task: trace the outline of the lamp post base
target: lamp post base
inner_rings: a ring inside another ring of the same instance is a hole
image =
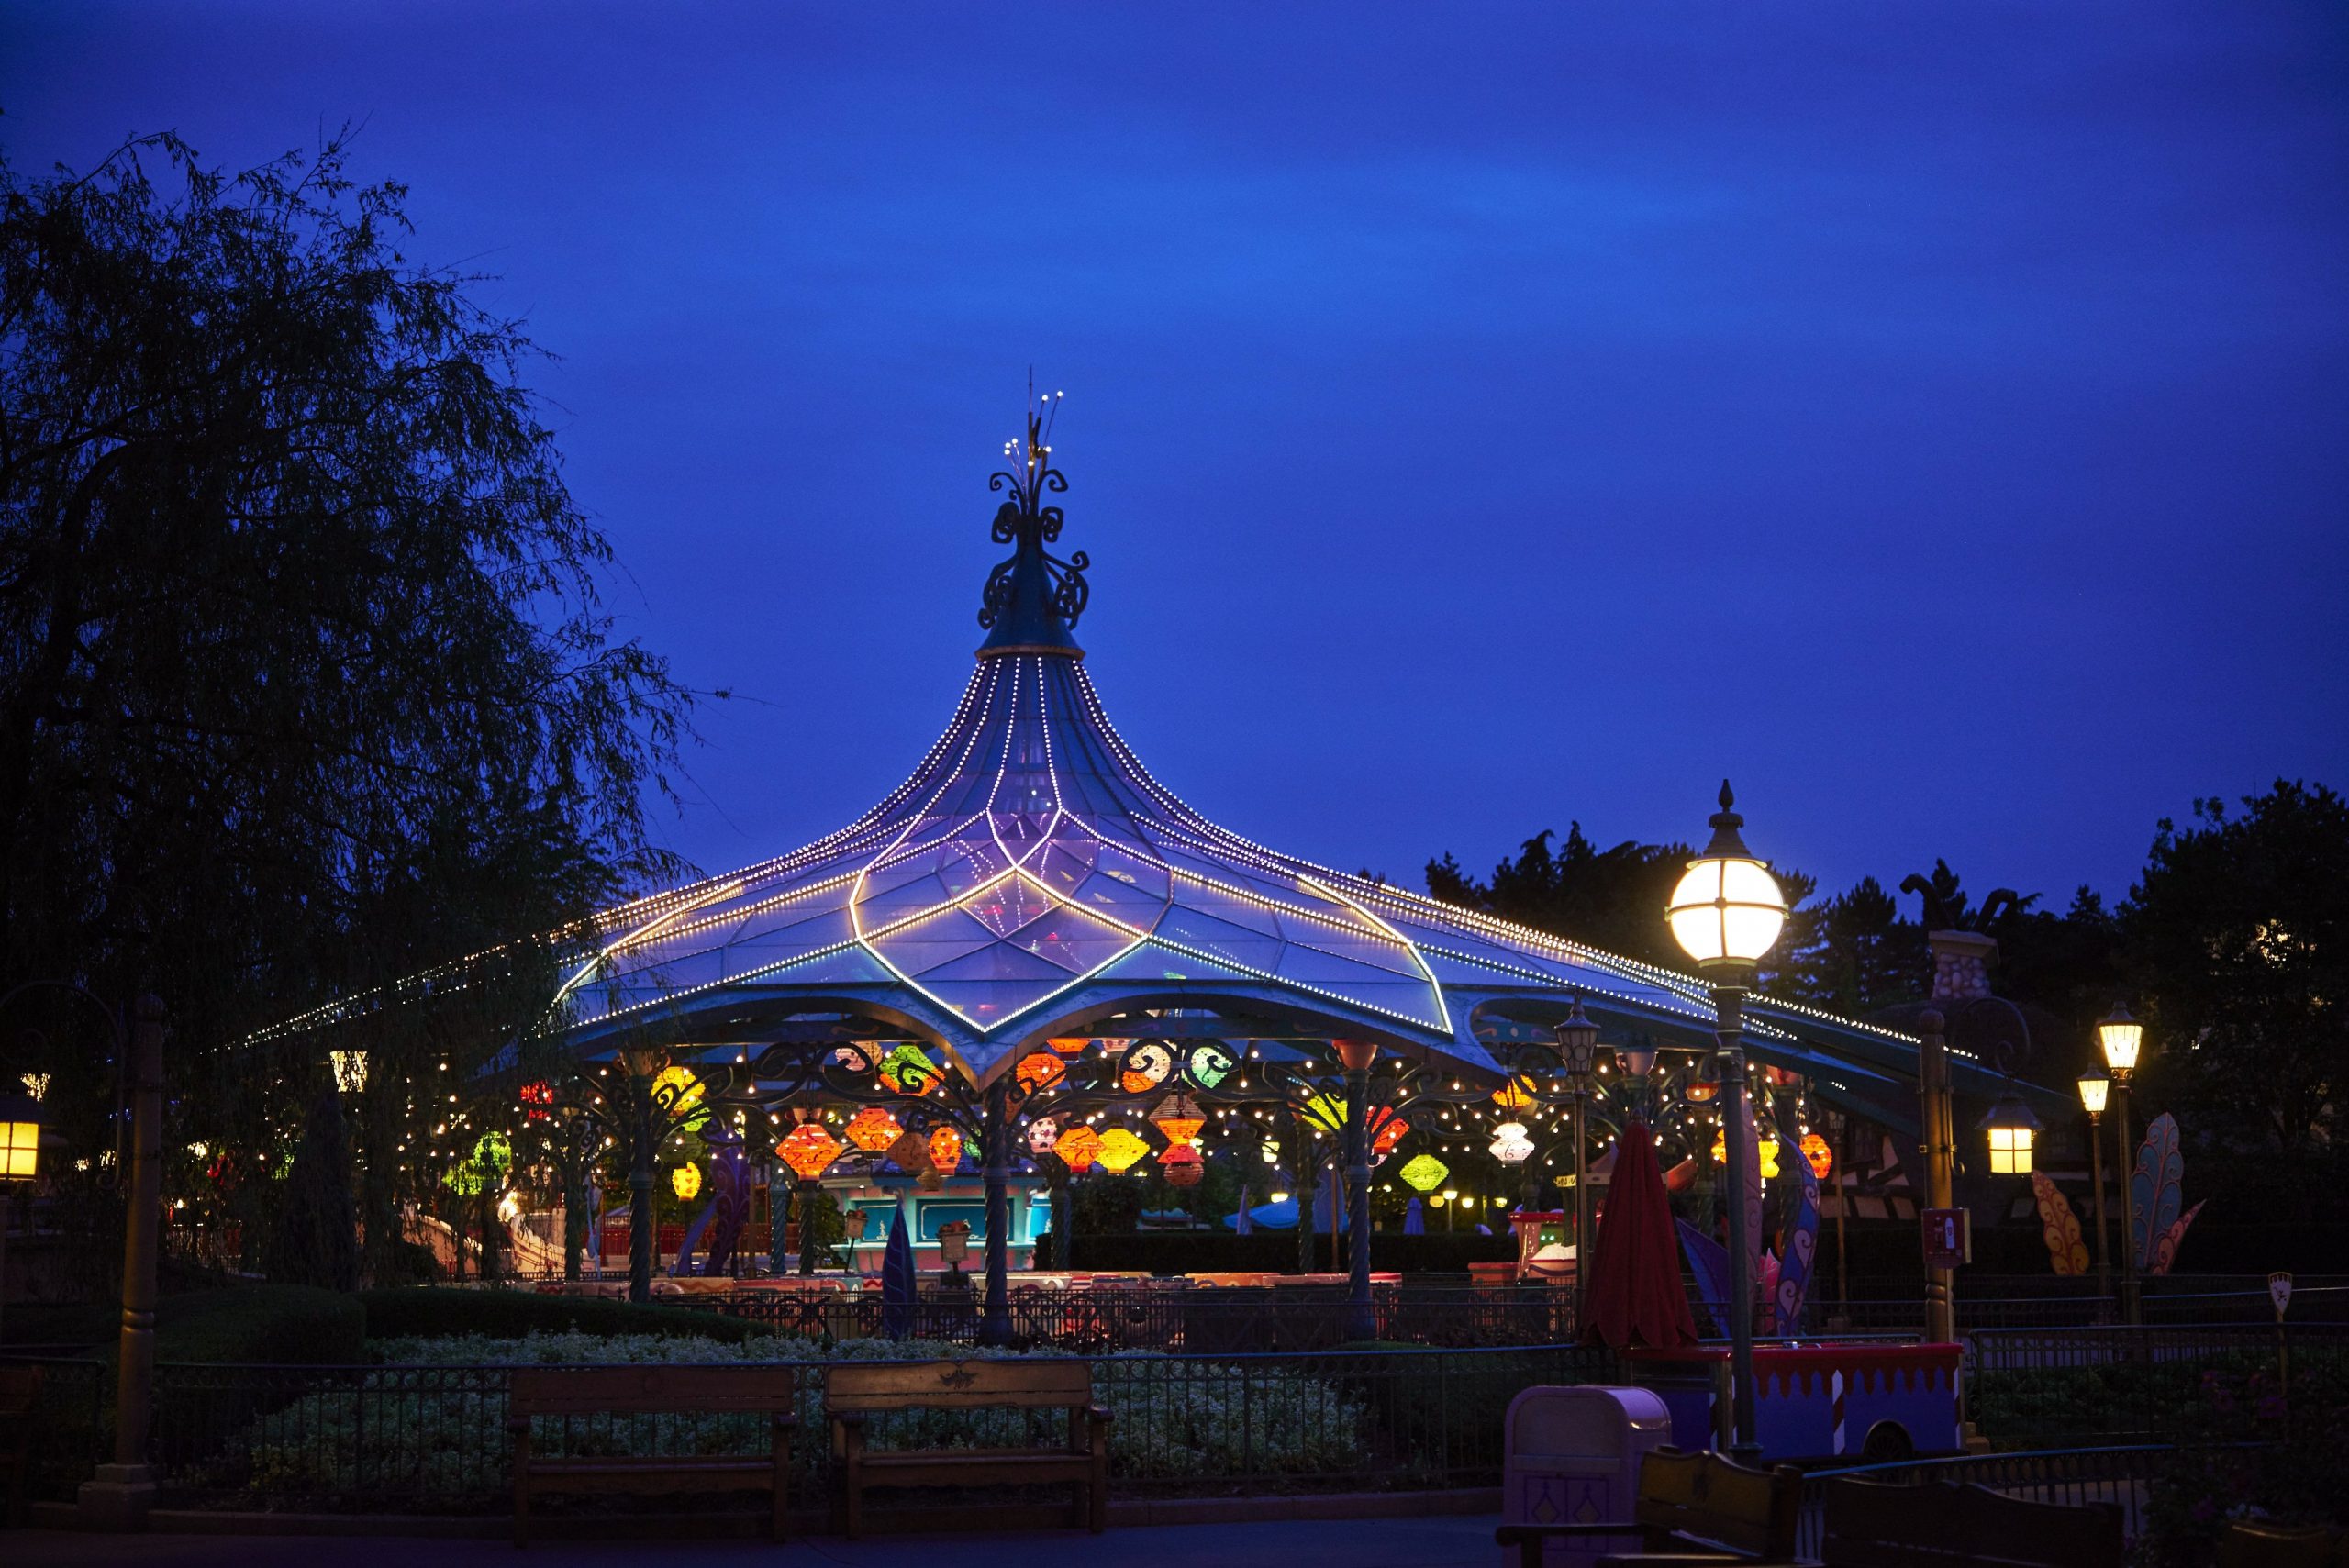
[[[145,1532],[150,1517],[158,1490],[151,1467],[145,1465],[104,1464],[97,1467],[93,1479],[81,1485],[77,1494],[77,1509],[83,1529],[119,1533]]]

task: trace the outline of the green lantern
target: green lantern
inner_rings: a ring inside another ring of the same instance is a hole
[[[1431,1192],[1442,1184],[1451,1173],[1448,1166],[1431,1154],[1419,1153],[1405,1163],[1398,1173],[1404,1182],[1423,1195]]]

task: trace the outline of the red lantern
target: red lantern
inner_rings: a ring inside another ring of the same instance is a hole
[[[1389,1152],[1410,1129],[1410,1124],[1390,1108],[1378,1106],[1373,1110],[1372,1146],[1374,1154],[1384,1155]]]
[[[1832,1169],[1832,1154],[1827,1140],[1815,1131],[1802,1135],[1798,1146],[1818,1179],[1825,1180]]]
[[[1187,1143],[1178,1143],[1169,1147],[1159,1157],[1164,1177],[1170,1184],[1178,1187],[1190,1187],[1199,1184],[1204,1176],[1204,1162],[1198,1149]]]
[[[534,1081],[521,1084],[518,1091],[518,1098],[525,1110],[525,1118],[529,1121],[543,1121],[549,1119],[550,1108],[555,1100],[551,1084],[545,1081]]]

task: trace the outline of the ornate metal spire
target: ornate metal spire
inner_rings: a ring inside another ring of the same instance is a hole
[[[1010,494],[993,518],[992,536],[996,542],[1015,545],[1015,554],[994,568],[985,586],[978,622],[990,632],[977,652],[981,658],[1015,653],[1061,653],[1082,658],[1072,630],[1086,606],[1089,591],[1084,573],[1091,562],[1083,550],[1063,560],[1044,548],[1057,541],[1065,519],[1060,506],[1041,505],[1042,495],[1066,492],[1067,481],[1051,462],[1050,429],[1062,392],[1037,400],[1031,392],[1024,439],[1005,443],[1005,455],[1018,466],[991,475],[989,490]]]

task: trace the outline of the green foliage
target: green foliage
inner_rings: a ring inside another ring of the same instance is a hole
[[[2349,1473],[2349,1358],[2336,1353],[2294,1356],[2288,1385],[2279,1383],[2276,1366],[2236,1362],[2199,1369],[2192,1392],[2179,1403],[2163,1434],[2180,1449],[2149,1489],[2149,1509],[2138,1559],[2144,1568],[2199,1568],[2214,1561],[2219,1538],[2231,1519],[2260,1518],[2286,1525],[2349,1526],[2349,1498],[2341,1482]]]
[[[599,1297],[544,1296],[519,1289],[411,1288],[362,1290],[355,1298],[363,1306],[365,1336],[371,1345],[432,1336],[480,1336],[507,1340],[526,1335],[671,1336],[734,1343],[772,1338],[761,1325],[712,1312]]]
[[[442,1177],[443,1184],[462,1196],[477,1196],[501,1187],[513,1161],[510,1142],[503,1131],[492,1130],[477,1139],[470,1154],[449,1169]]]
[[[1648,845],[1628,840],[1603,851],[1596,848],[1575,821],[1564,842],[1553,850],[1553,830],[1546,829],[1523,843],[1516,859],[1499,862],[1486,883],[1464,872],[1449,852],[1425,866],[1426,885],[1431,895],[1624,956],[1677,968],[1685,960],[1660,917],[1692,851],[1681,844]]]
[[[308,1285],[271,1284],[236,1286],[163,1297],[157,1307],[156,1355],[159,1362],[283,1364],[354,1364],[365,1359],[366,1318],[355,1296]]]
[[[315,1100],[300,1146],[280,1195],[271,1247],[266,1257],[266,1271],[273,1282],[314,1285],[348,1292],[359,1284],[358,1226],[351,1193],[351,1160],[344,1119],[337,1094],[328,1089]]]

